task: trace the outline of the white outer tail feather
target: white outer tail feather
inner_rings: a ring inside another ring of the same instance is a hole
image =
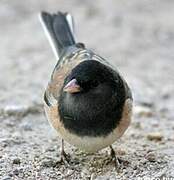
[[[57,60],[59,59],[59,55],[54,43],[50,34],[42,18],[41,13],[39,13],[38,18],[39,16],[39,21],[40,21],[43,28],[46,36],[50,44],[54,54]],[[68,13],[67,12],[66,19],[67,20],[69,27],[70,25],[70,29],[74,37],[75,40],[74,25],[73,17]]]
[[[71,14],[67,13],[66,18],[67,21],[70,27],[71,31],[71,32],[73,35],[74,37],[75,35],[74,24],[74,20]],[[74,38],[75,40],[75,37]]]

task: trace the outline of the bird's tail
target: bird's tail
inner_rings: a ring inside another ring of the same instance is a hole
[[[64,48],[65,48],[74,44],[75,44],[74,32],[74,28],[73,19],[71,15],[67,13],[58,12],[57,14],[52,14],[45,12],[41,12],[40,14],[40,18],[41,24],[42,24],[47,37],[51,45],[56,58],[59,58],[60,55]]]

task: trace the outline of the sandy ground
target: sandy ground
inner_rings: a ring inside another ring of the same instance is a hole
[[[0,79],[0,170],[0,179],[6,180],[15,179],[37,179],[41,180],[54,179],[132,179],[158,178],[160,179],[169,178],[174,179],[174,114],[173,110],[174,104],[174,29],[174,1],[170,0],[133,0],[129,1],[123,0],[103,1],[105,0],[87,1],[74,0],[70,1],[61,0],[41,1],[31,0],[25,1],[13,0],[0,0],[0,70],[1,74]],[[56,61],[44,35],[37,17],[39,10],[55,11],[59,10],[71,12],[75,17],[77,38],[91,48],[106,58],[119,69],[122,74],[127,80],[132,89],[134,97],[134,116],[131,126],[122,138],[114,144],[114,148],[117,152],[118,156],[123,160],[122,168],[119,173],[116,172],[113,163],[108,163],[109,156],[107,148],[95,154],[88,155],[71,146],[66,143],[66,151],[71,155],[72,161],[69,166],[56,163],[60,158],[59,154],[60,140],[57,136],[55,131],[51,129],[44,115],[42,99],[43,92]]]

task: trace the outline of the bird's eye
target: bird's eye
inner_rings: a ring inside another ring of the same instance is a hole
[[[97,80],[95,80],[91,82],[91,87],[97,87],[99,83]]]

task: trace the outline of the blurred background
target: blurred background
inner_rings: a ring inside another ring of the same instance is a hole
[[[12,0],[0,0],[0,7],[0,84],[0,177],[5,180],[13,178],[20,179],[54,179],[74,170],[64,166],[54,167],[55,158],[59,152],[58,148],[60,144],[60,140],[56,137],[56,133],[51,129],[43,113],[42,100],[43,93],[56,62],[56,61],[38,19],[38,13],[42,10],[53,12],[60,11],[69,12],[74,15],[77,41],[85,43],[87,48],[94,50],[99,54],[110,61],[121,73],[128,82],[133,92],[135,108],[133,121],[131,126],[123,138],[115,146],[118,151],[125,152],[119,155],[129,163],[127,165],[119,175],[116,174],[112,165],[104,166],[100,159],[106,156],[106,151],[87,157],[81,157],[75,148],[67,145],[68,152],[81,161],[76,165],[80,171],[75,171],[69,178],[89,179],[90,178],[114,178],[116,177],[134,179],[138,177],[174,177],[174,153],[173,149],[174,143],[174,114],[173,110],[174,104],[174,18],[174,1],[170,0],[140,0],[121,0],[107,0],[85,1],[77,0],[70,1],[60,0],[40,1],[30,0],[26,1]],[[100,165],[95,167],[93,163],[95,157],[97,157]]]

